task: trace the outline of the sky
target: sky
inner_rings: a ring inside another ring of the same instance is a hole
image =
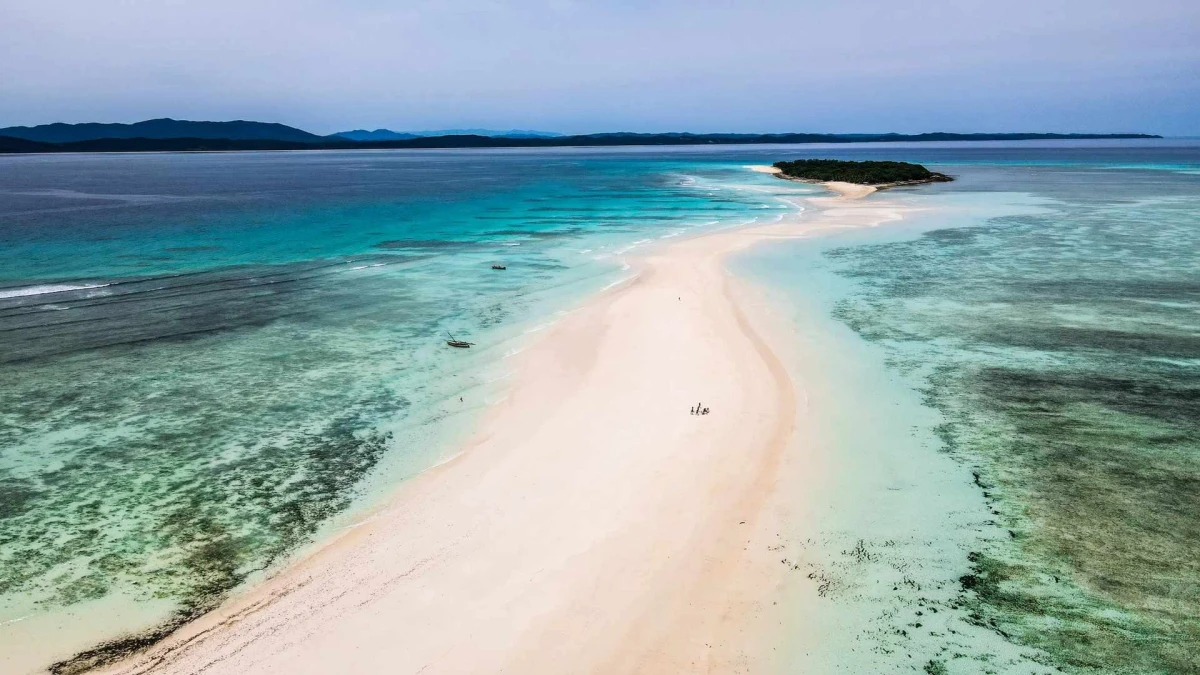
[[[777,132],[1140,132],[1200,136],[1200,0],[858,0],[817,2],[789,0],[0,0],[0,126],[66,122],[131,122],[152,118],[278,121],[321,134],[350,129],[520,128],[575,133],[608,131]]]

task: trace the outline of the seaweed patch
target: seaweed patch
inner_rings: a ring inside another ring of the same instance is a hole
[[[1168,199],[1097,203],[1084,199],[1063,199],[1047,214],[997,218],[979,225],[931,232],[911,241],[834,249],[828,255],[840,273],[856,282],[855,291],[838,305],[834,314],[859,334],[889,350],[892,365],[917,364],[924,400],[945,418],[935,431],[945,449],[971,467],[975,483],[1010,536],[970,555],[971,571],[959,579],[961,602],[975,622],[1018,643],[1046,651],[1057,666],[1077,671],[1195,673],[1200,666],[1200,473],[1200,263],[1186,251],[1200,250],[1196,200]],[[944,672],[945,663],[930,660],[925,672]]]

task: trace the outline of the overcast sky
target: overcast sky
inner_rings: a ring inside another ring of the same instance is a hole
[[[1148,132],[1200,136],[1200,0],[907,0],[456,0],[0,0],[0,126],[66,121],[130,122],[150,118],[275,120],[323,134],[353,128],[432,129],[468,127],[541,129],[571,133],[620,130],[876,132],[971,131]]]

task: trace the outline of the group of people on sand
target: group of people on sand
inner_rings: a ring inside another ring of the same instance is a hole
[[[690,409],[690,414],[695,415],[707,415],[710,411],[708,407],[704,407],[699,403],[694,407]]]

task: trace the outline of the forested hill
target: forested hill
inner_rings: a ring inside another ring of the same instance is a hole
[[[783,161],[773,164],[786,177],[820,182],[833,181],[877,186],[891,184],[945,182],[953,179],[944,174],[932,172],[922,165],[904,162],[888,161],[847,161],[828,159],[803,159],[792,161]]]
[[[323,142],[324,137],[282,124],[238,120],[221,122],[174,120],[168,117],[129,124],[84,123],[78,124],[55,123],[30,127],[14,127],[0,128],[0,137],[8,137],[53,144],[71,143],[104,139],[219,139],[237,141],[259,141],[263,140],[308,143]]]

